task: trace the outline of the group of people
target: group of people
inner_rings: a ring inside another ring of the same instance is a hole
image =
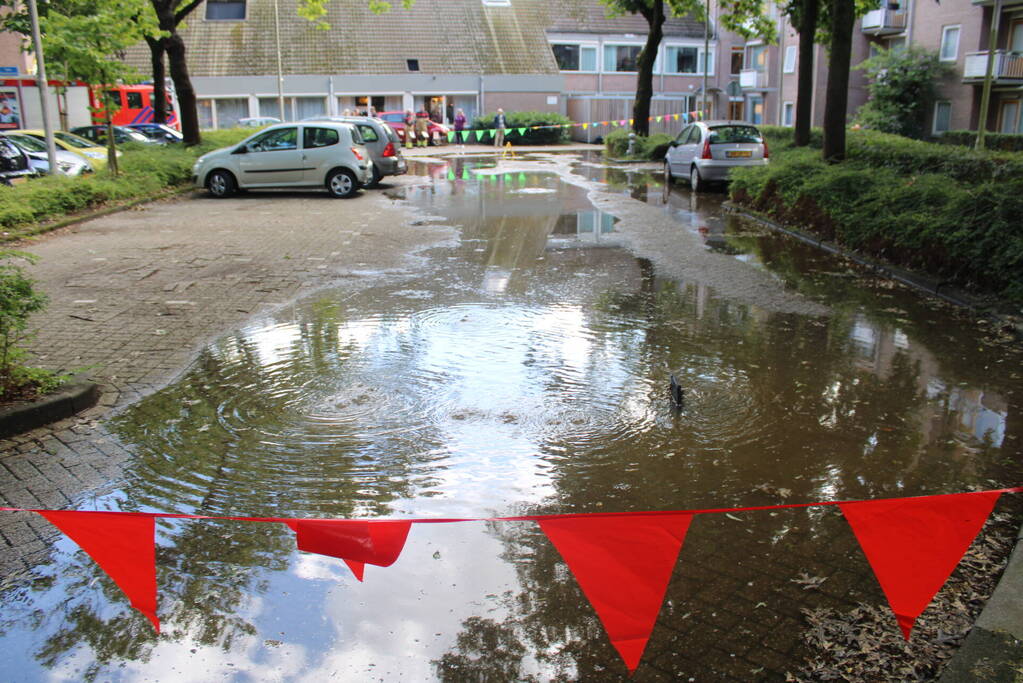
[[[406,133],[405,138],[405,146],[411,148],[414,140],[417,146],[426,146],[430,138],[429,125],[431,121],[439,123],[437,111],[429,112],[424,106],[419,112],[414,114],[411,110],[406,110],[404,120]],[[468,120],[462,108],[460,108],[455,111],[453,118],[454,137],[458,145],[464,144],[467,136],[467,126]],[[497,113],[494,118],[494,147],[502,147],[504,143],[504,136],[507,125],[507,119],[502,108],[498,108]]]

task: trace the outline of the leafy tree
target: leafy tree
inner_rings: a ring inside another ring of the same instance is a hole
[[[187,69],[185,44],[177,30],[186,17],[202,4],[203,0],[149,0],[160,28],[164,33],[160,35],[146,35],[145,39],[150,50],[154,86],[153,97],[154,121],[165,124],[167,117],[166,74],[164,63],[164,54],[168,59],[170,73],[178,100],[184,145],[196,145],[202,140],[199,129],[196,94]]]
[[[885,50],[855,68],[865,70],[870,80],[868,87],[870,98],[858,111],[857,122],[865,127],[913,138],[922,138],[926,133],[925,117],[928,109],[937,96],[937,80],[949,72],[949,66],[940,61],[937,54],[916,46],[903,50]]]

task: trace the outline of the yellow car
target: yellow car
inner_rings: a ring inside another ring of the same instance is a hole
[[[87,159],[97,172],[107,167],[107,149],[99,146],[89,140],[65,131],[54,131],[54,139],[57,146]],[[45,141],[45,132],[40,129],[21,129],[8,132],[27,135]],[[120,156],[121,152],[119,150],[116,155]]]

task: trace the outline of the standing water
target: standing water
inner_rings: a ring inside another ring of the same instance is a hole
[[[954,310],[787,238],[758,229],[720,210],[721,196],[694,197],[679,187],[664,199],[657,177],[581,163],[568,176],[459,159],[420,167],[421,181],[393,192],[458,233],[455,243],[430,251],[417,272],[405,278],[378,278],[370,288],[328,290],[208,346],[181,380],[115,416],[108,428],[134,455],[124,479],[78,508],[258,516],[348,518],[453,517],[710,508],[945,493],[1018,484],[1020,477],[1020,359]],[[31,577],[4,586],[0,634],[7,680],[395,680],[625,680],[625,669],[570,573],[533,522],[414,525],[399,561],[385,569],[369,566],[361,584],[338,559],[296,552],[293,534],[282,525],[217,521],[159,520],[157,558],[162,634],[158,637],[89,559],[65,539]],[[833,507],[699,516],[691,527],[636,680],[780,680],[800,662],[803,608],[884,601],[850,531]],[[733,284],[672,268],[671,255],[632,249],[642,228],[616,219],[616,207],[640,204],[663,215],[669,227],[652,236],[762,285],[751,301],[732,295]],[[681,411],[668,401],[668,375],[678,376],[686,394]],[[772,301],[803,300],[805,311]]]

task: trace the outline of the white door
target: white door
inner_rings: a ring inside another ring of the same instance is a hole
[[[298,148],[298,126],[288,126],[269,130],[255,138],[246,145],[246,152],[237,156],[240,173],[239,182],[244,187],[293,185],[301,183],[303,175],[301,152]]]

